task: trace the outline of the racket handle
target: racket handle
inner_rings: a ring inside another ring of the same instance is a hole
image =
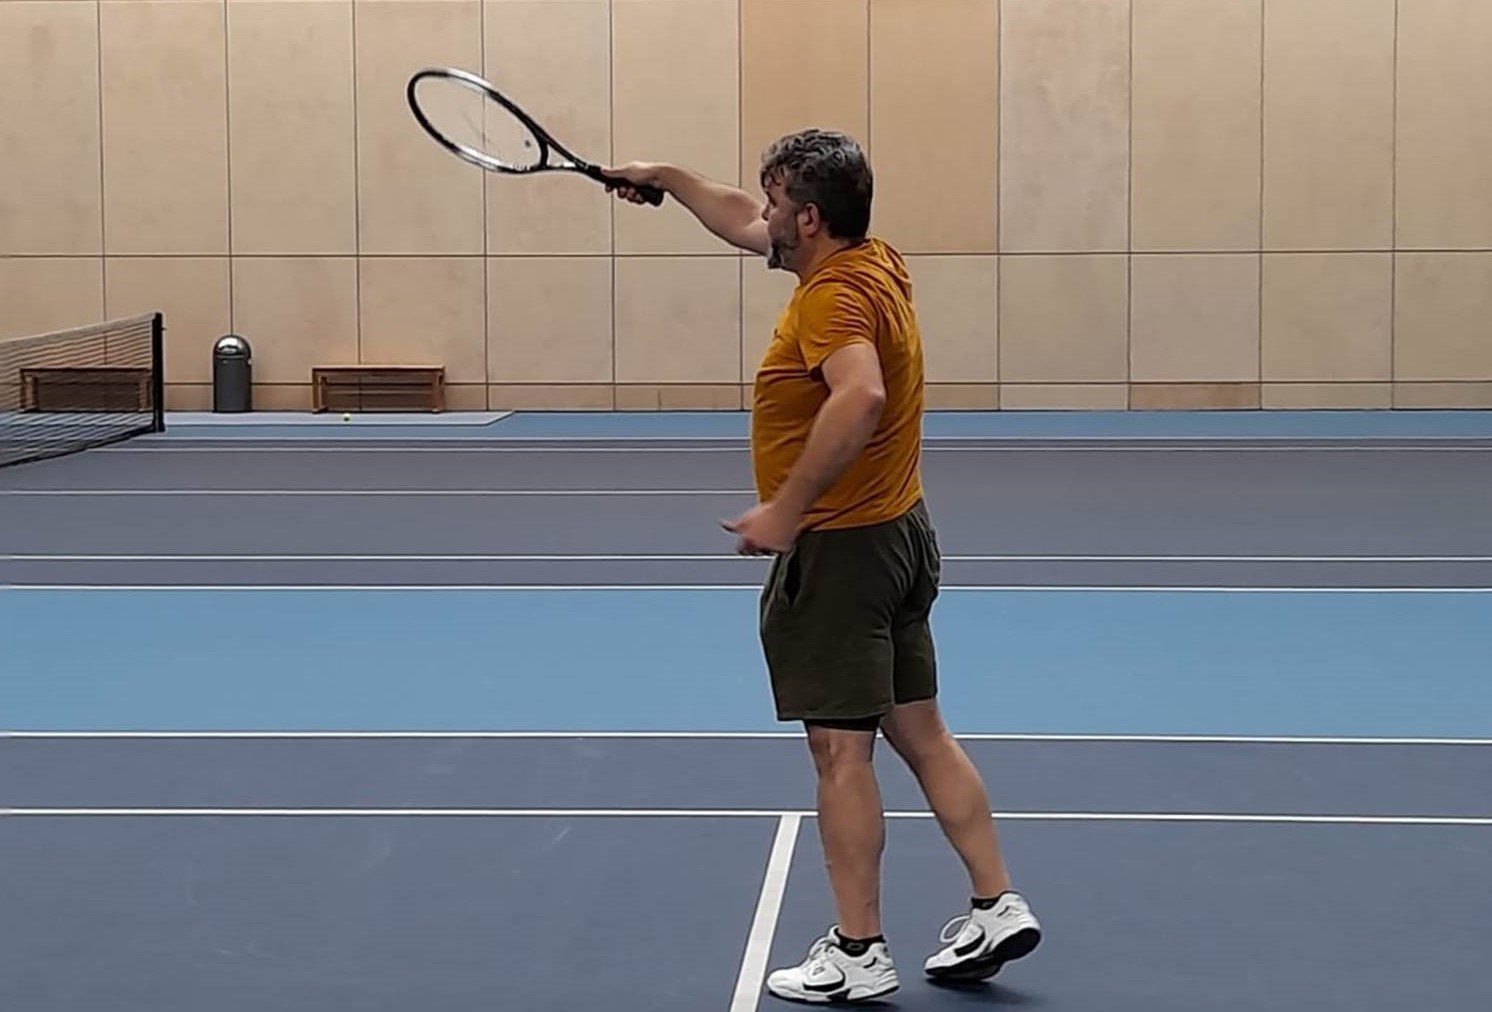
[[[655,186],[631,184],[622,179],[607,176],[598,166],[588,165],[583,167],[583,171],[592,178],[602,183],[611,189],[621,186],[628,186],[634,189],[650,204],[654,206],[661,206],[666,195],[664,190]]]

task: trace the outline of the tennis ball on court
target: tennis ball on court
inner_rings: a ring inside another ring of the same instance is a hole
[[[350,417],[351,417],[349,412],[344,412],[341,419],[345,422],[350,421]]]

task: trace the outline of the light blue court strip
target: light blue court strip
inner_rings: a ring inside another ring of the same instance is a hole
[[[1125,412],[1121,411],[1007,412],[929,412],[924,423],[926,438],[1137,439],[1251,438],[1255,439],[1492,438],[1492,411],[1391,412],[1387,411],[1277,411]],[[748,416],[743,412],[557,413],[517,413],[494,426],[490,433],[501,438],[742,438],[748,433]]]
[[[1007,412],[931,412],[926,416],[925,433],[928,439],[991,438],[1032,439],[1303,439],[1366,440],[1392,438],[1439,439],[1492,439],[1492,411],[1389,411]],[[669,439],[744,440],[749,434],[749,415],[744,412],[543,412],[515,413],[475,412],[438,415],[357,415],[345,423],[334,415],[222,416],[194,412],[168,416],[166,433],[143,440],[317,439],[321,440],[402,439]]]
[[[372,412],[355,414],[350,422],[343,420],[341,412],[261,411],[242,412],[171,411],[166,414],[170,427],[183,429],[195,427],[273,429],[277,427],[296,427],[335,428],[354,423],[360,427],[400,426],[414,423],[422,426],[455,427],[486,426],[510,416],[510,411],[466,411],[435,413]]]
[[[239,414],[219,414],[199,412],[167,412],[165,433],[140,436],[139,442],[194,440],[225,440],[286,441],[307,439],[345,441],[438,439],[442,440],[491,439],[498,430],[494,427],[508,416],[508,412],[451,412],[439,414],[407,413],[383,413],[355,414],[344,420],[340,413],[276,412],[251,412]]]
[[[0,625],[7,629],[0,681],[0,728],[11,730],[408,730],[785,731],[773,718],[755,628],[756,593],[751,590],[8,590],[0,591]],[[1492,738],[1492,594],[1185,593],[967,591],[946,593],[936,612],[946,709],[958,732],[1435,737]]]

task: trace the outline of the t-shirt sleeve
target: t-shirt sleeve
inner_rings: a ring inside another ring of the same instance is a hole
[[[877,325],[874,305],[866,295],[850,285],[831,282],[813,286],[804,296],[800,306],[799,341],[804,362],[810,371],[818,371],[827,358],[842,347],[855,343],[877,344]]]

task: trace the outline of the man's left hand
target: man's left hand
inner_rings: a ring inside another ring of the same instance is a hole
[[[737,552],[743,555],[759,555],[780,554],[788,552],[796,542],[802,520],[801,515],[777,502],[767,502],[759,505],[734,520],[721,524],[725,529],[739,536]]]

